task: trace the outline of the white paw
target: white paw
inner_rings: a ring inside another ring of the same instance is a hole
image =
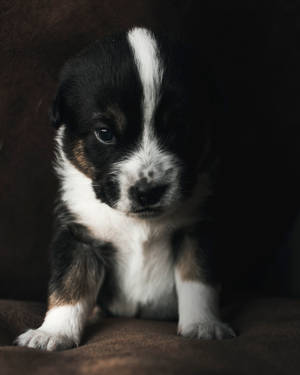
[[[44,331],[40,329],[36,329],[34,330],[30,329],[16,338],[15,343],[19,346],[25,346],[30,348],[34,348],[42,350],[53,351],[57,351],[71,348],[77,345],[73,340],[66,336],[62,335],[54,334]]]
[[[228,325],[222,322],[217,320],[211,321],[205,321],[191,324],[183,326],[184,327],[179,326],[178,330],[178,334],[179,334],[185,337],[203,339],[219,339],[217,340],[232,338],[236,336],[236,335],[232,328]]]

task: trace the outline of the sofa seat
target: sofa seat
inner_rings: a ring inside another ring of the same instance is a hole
[[[45,352],[34,349],[12,346],[13,338],[28,328],[37,327],[41,322],[46,308],[42,303],[5,300],[0,301],[0,375],[21,374],[66,374],[119,374],[220,374],[271,374],[300,375],[300,301],[291,299],[269,298],[248,298],[235,300],[224,311],[225,319],[229,320],[238,333],[238,338],[221,341],[201,341],[194,339],[186,339],[176,335],[176,322],[169,322],[133,319],[108,318],[90,325],[87,329],[81,345],[77,348],[60,352]]]

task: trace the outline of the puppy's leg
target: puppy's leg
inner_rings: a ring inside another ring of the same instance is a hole
[[[219,311],[218,293],[217,288],[208,282],[207,271],[205,268],[206,261],[200,251],[197,239],[187,235],[184,238],[179,249],[175,269],[175,278],[178,297],[178,309],[179,313],[178,334],[188,337],[195,337],[201,339],[222,339],[236,336],[234,331],[226,324],[220,320]]]
[[[52,351],[70,348],[79,345],[84,326],[87,320],[89,314],[94,306],[98,292],[104,276],[104,268],[102,264],[101,253],[101,246],[95,247],[92,244],[77,238],[71,230],[67,228],[59,234],[54,243],[52,265],[52,275],[49,287],[48,309],[44,321],[40,327],[34,330],[30,329],[18,337],[16,340],[17,345]]]

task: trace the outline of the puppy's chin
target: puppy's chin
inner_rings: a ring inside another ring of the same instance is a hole
[[[130,211],[126,212],[127,215],[133,217],[147,219],[159,219],[164,217],[168,217],[170,215],[176,214],[176,213],[180,207],[180,203],[178,202],[171,202],[173,203],[158,205],[160,206],[151,207],[142,209],[140,208],[131,208]]]
[[[146,219],[151,218],[156,218],[163,215],[164,211],[162,208],[147,208],[143,209],[136,209],[129,212],[128,213],[129,216],[137,217]]]

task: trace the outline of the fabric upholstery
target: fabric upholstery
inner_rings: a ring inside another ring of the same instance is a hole
[[[52,170],[53,148],[53,131],[49,125],[48,112],[55,93],[59,71],[65,60],[89,43],[106,34],[135,25],[147,26],[197,47],[210,60],[225,104],[225,115],[219,130],[224,162],[219,205],[220,227],[218,240],[224,267],[225,290],[252,289],[275,295],[282,293],[291,269],[298,270],[297,266],[290,267],[289,253],[278,252],[294,217],[299,209],[300,171],[299,91],[300,81],[299,19],[300,9],[296,1],[215,0],[206,2],[167,0],[63,0],[0,0],[0,299],[0,375],[35,374],[176,374],[300,374],[300,301],[285,298],[233,299],[233,303],[223,312],[239,333],[239,338],[220,342],[188,340],[176,336],[176,323],[120,319],[109,319],[88,328],[81,347],[58,353],[49,353],[11,346],[13,339],[25,329],[38,326],[44,313],[48,276],[48,248],[52,227],[52,214],[57,184]]]
[[[254,373],[268,375],[284,374],[293,375],[299,374],[300,368],[299,348],[300,344],[300,302],[286,299],[257,299],[249,298],[236,301],[225,309],[225,317],[230,320],[240,335],[235,339],[220,341],[201,341],[193,339],[185,339],[176,335],[176,323],[145,320],[112,318],[106,319],[88,327],[83,343],[77,348],[61,352],[51,353],[30,349],[9,346],[15,336],[27,328],[40,325],[44,308],[43,304],[5,300],[0,301],[0,346],[0,366],[2,375],[29,374],[43,375],[54,374],[136,374],[222,374],[253,375]]]

